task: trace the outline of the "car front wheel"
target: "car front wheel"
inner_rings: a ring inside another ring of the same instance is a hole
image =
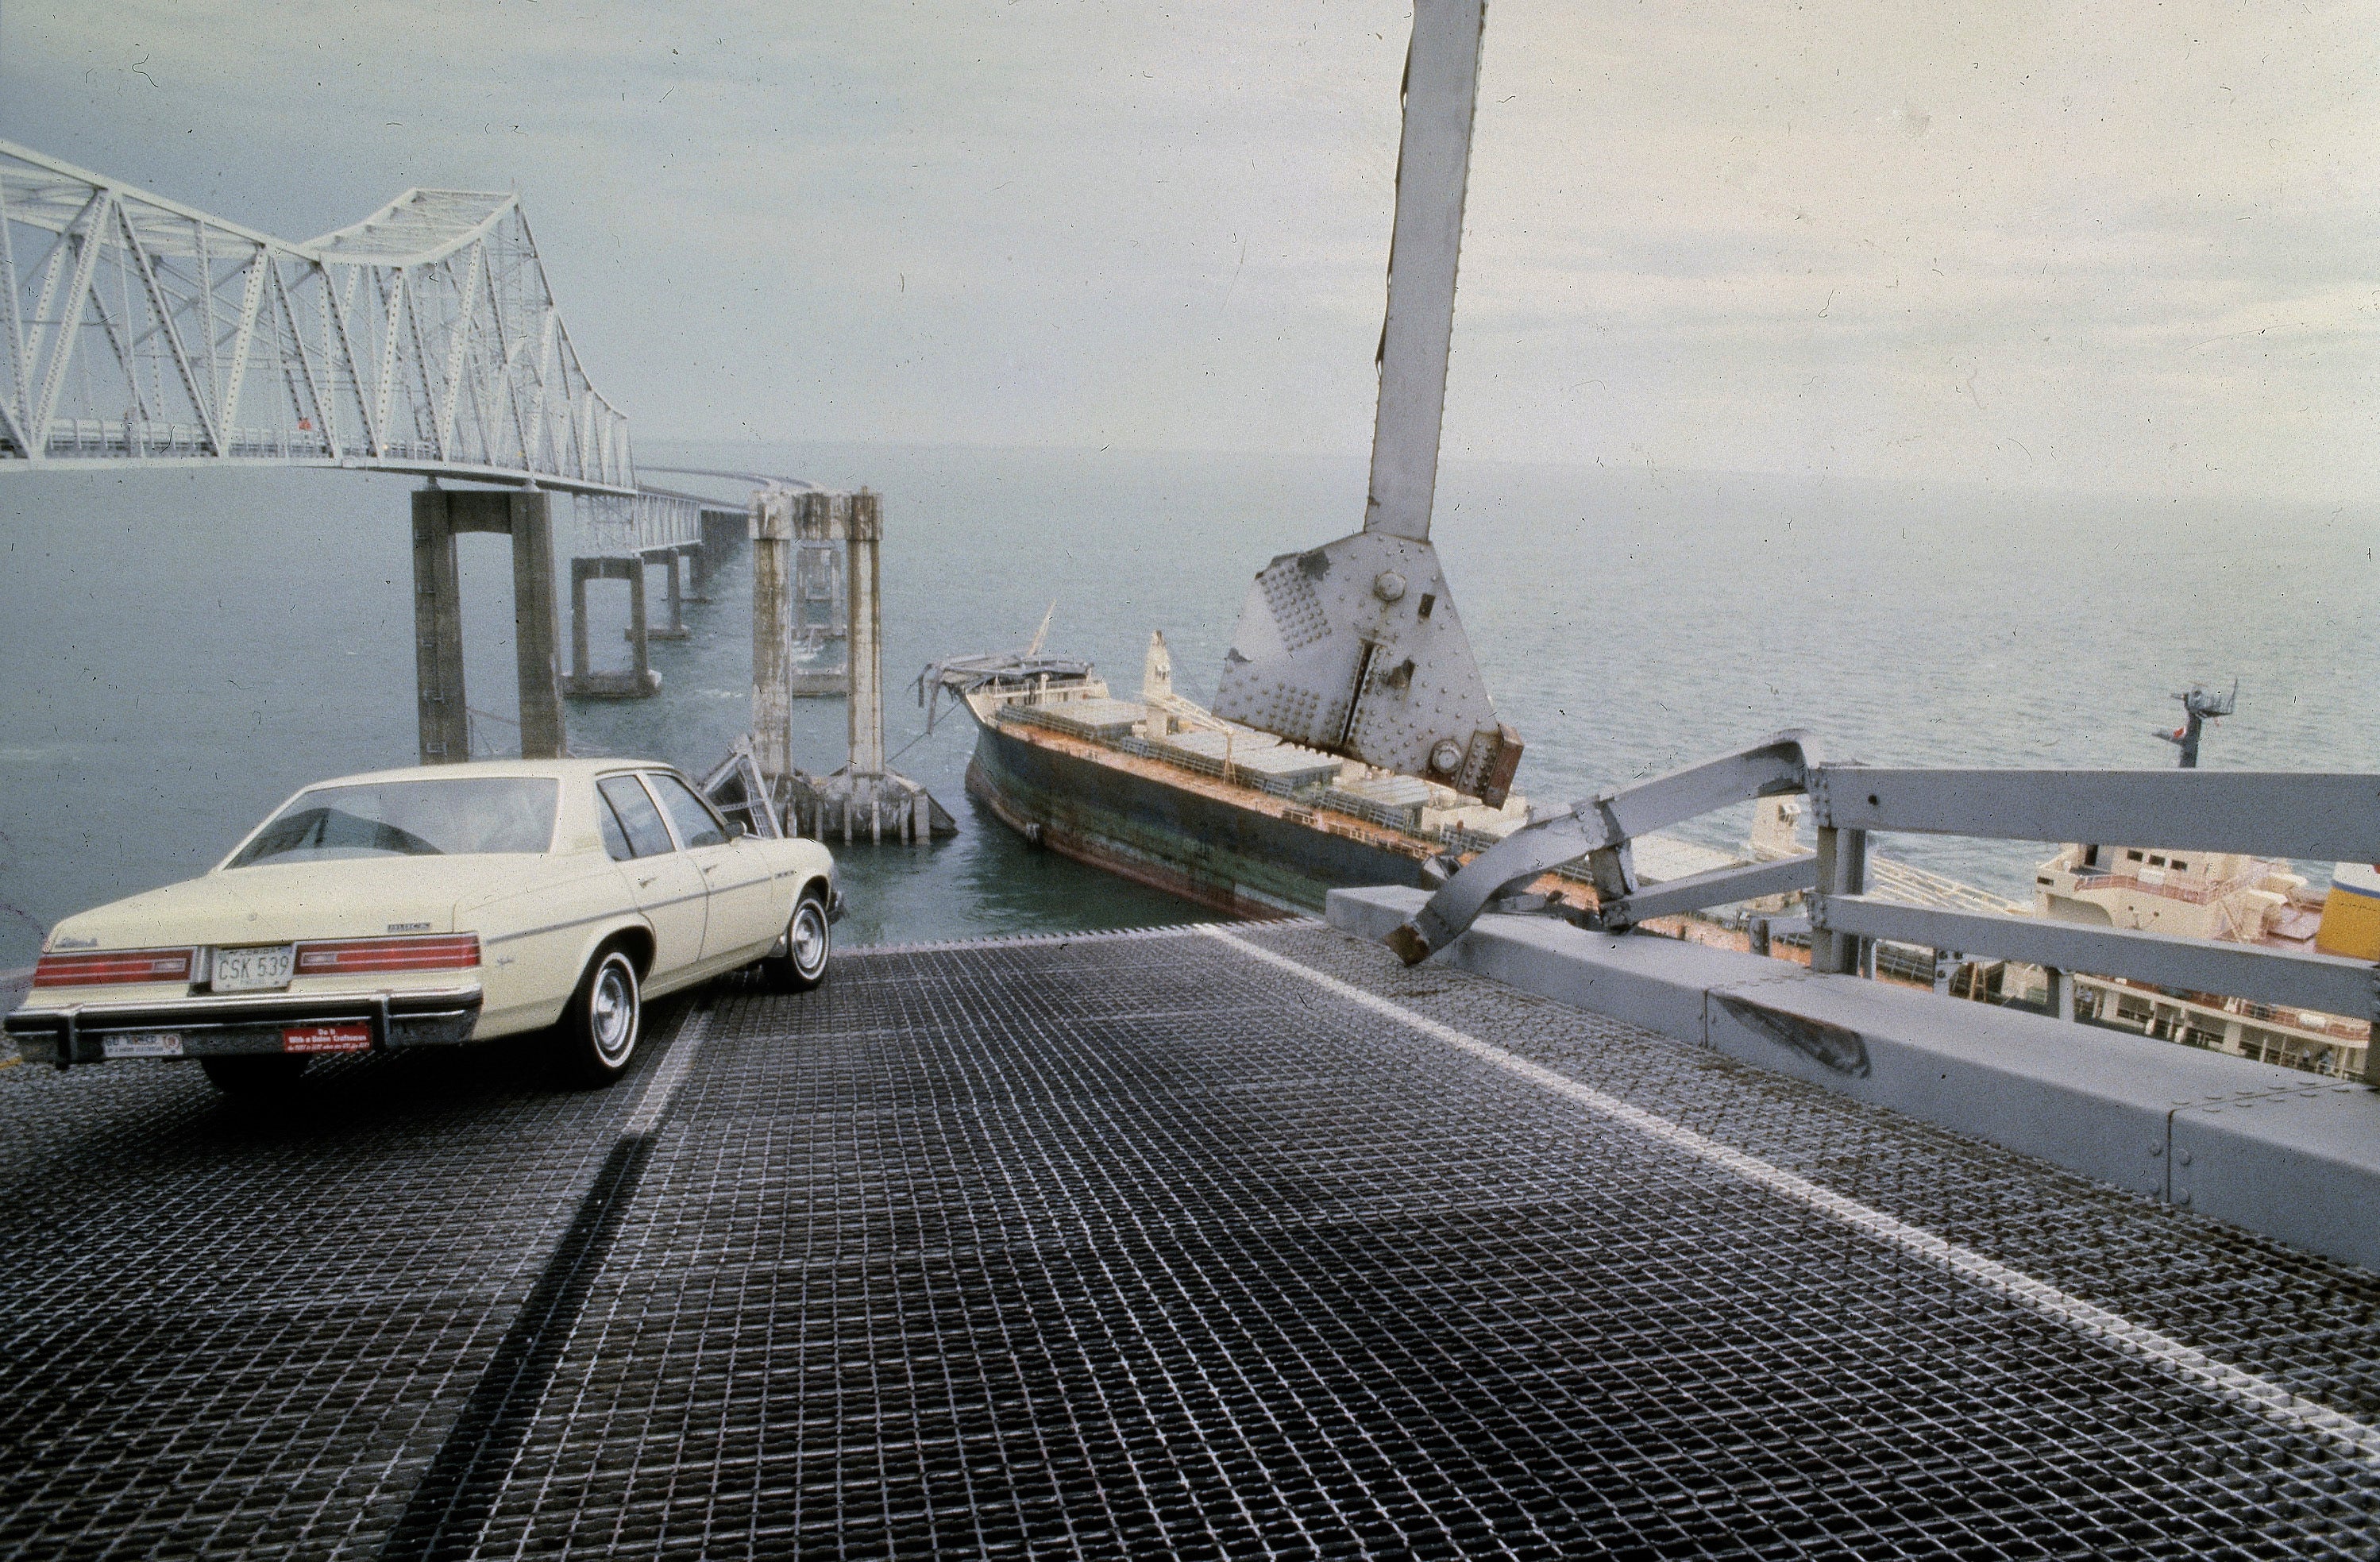
[[[571,1000],[561,1027],[562,1060],[565,1072],[580,1084],[595,1087],[607,1085],[625,1072],[638,1043],[641,1020],[640,985],[635,963],[625,951],[615,948],[601,951],[589,968]]]
[[[787,926],[783,954],[771,956],[761,963],[771,987],[783,992],[807,991],[818,987],[825,978],[832,942],[831,924],[825,901],[816,890],[806,891],[796,902]]]

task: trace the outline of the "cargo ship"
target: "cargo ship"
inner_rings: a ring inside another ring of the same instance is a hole
[[[1170,657],[1160,632],[1151,638],[1138,700],[1118,699],[1090,663],[1038,649],[953,658],[928,667],[919,683],[931,721],[949,702],[966,710],[979,734],[965,780],[969,794],[1033,843],[1191,901],[1226,916],[1249,919],[1318,913],[1330,888],[1360,884],[1426,885],[1459,857],[1489,845],[1527,819],[1527,799],[1509,793],[1494,804],[1448,785],[1327,752],[1220,716],[1172,691]],[[1734,858],[1683,841],[1658,836],[1639,844],[1639,875],[1652,882],[1725,866]],[[1587,909],[1593,899],[1584,881],[1549,876],[1537,891]]]

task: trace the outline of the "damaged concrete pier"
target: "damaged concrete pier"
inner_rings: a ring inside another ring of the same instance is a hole
[[[957,833],[956,823],[920,783],[890,770],[884,737],[880,622],[881,497],[865,489],[847,493],[772,486],[754,493],[750,511],[754,569],[754,756],[787,833],[843,843],[926,842]],[[829,692],[808,658],[820,643],[811,591],[816,574],[810,562],[820,546],[831,548],[846,598],[838,622],[844,636],[845,665],[833,674],[834,690],[847,696],[847,762],[831,774],[815,775],[795,767],[792,757],[791,705],[795,697]]]
[[[0,1072],[0,1236],[12,1258],[12,1366],[0,1384],[0,1556],[1038,1555],[2370,1556],[2380,1518],[2380,1277],[1725,1057],[1300,923],[844,952],[819,992],[788,998],[725,985],[655,1014],[637,1072],[607,1094],[556,1093],[526,1046],[319,1064],[298,1109],[243,1112],[179,1063]]]

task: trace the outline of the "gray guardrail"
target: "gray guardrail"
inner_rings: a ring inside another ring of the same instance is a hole
[[[1410,964],[1453,941],[1484,911],[1505,903],[1539,873],[1585,858],[1598,898],[1593,925],[1621,932],[1650,918],[1794,890],[1806,891],[1812,928],[1812,969],[1819,974],[1872,974],[1876,941],[1885,940],[2028,962],[2050,972],[2052,1011],[2070,1018],[2075,972],[2362,1019],[2380,1028],[2380,964],[2343,957],[2024,917],[1909,906],[1867,892],[1867,840],[1873,832],[1928,833],[2016,841],[2120,843],[2327,861],[2380,861],[2380,774],[2263,771],[1900,769],[1820,760],[1808,734],[1792,730],[1696,766],[1541,815],[1455,872],[1387,941]],[[1637,884],[1630,844],[1642,834],[1753,796],[1806,793],[1817,829],[1815,855],[1723,869],[1647,888]],[[2366,1046],[2365,1080],[2380,1084],[2380,1046]]]

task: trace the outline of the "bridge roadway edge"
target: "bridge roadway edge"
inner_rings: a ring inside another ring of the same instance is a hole
[[[1651,936],[1597,934],[1547,916],[1488,914],[1430,963],[1444,963],[2006,1147],[2122,1189],[2213,1217],[2323,1255],[2380,1272],[2380,1091],[2280,1067],[2094,1027],[2084,1033],[2043,1016],[1944,998],[1852,976],[1819,975],[1785,962]],[[1333,927],[1377,943],[1427,902],[1427,890],[1390,887],[1331,891],[1326,917]]]

